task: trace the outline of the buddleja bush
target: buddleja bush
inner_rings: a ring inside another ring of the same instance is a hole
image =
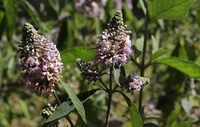
[[[143,87],[148,84],[150,84],[150,79],[144,77],[145,71],[150,65],[158,64],[165,64],[178,70],[195,79],[199,80],[200,76],[200,67],[192,62],[173,57],[160,57],[166,54],[166,51],[160,50],[154,51],[151,55],[150,60],[146,62],[146,57],[147,43],[149,31],[148,27],[150,23],[158,19],[173,19],[183,18],[187,12],[188,9],[193,0],[183,1],[185,0],[172,0],[168,1],[158,0],[150,0],[148,3],[144,2],[146,9],[146,18],[143,46],[141,51],[137,46],[132,45],[130,36],[131,32],[127,30],[123,20],[123,16],[121,11],[117,11],[106,27],[97,38],[96,46],[94,56],[92,53],[91,48],[78,47],[62,53],[64,64],[69,59],[76,61],[79,70],[83,79],[88,81],[88,83],[92,83],[99,88],[92,90],[80,94],[76,96],[69,86],[65,83],[61,81],[61,77],[63,64],[61,61],[60,54],[53,42],[48,40],[37,32],[31,24],[25,23],[23,29],[22,42],[19,46],[20,52],[20,59],[19,61],[20,67],[23,73],[24,83],[35,93],[40,96],[45,96],[54,95],[58,103],[58,106],[53,106],[48,103],[48,107],[43,110],[43,114],[44,119],[43,126],[58,126],[59,122],[57,121],[64,117],[65,117],[72,126],[75,126],[68,115],[75,109],[83,121],[87,124],[85,113],[85,110],[82,104],[84,102],[91,96],[98,91],[103,91],[108,94],[107,107],[107,112],[105,120],[105,127],[109,127],[109,120],[113,94],[120,93],[124,98],[128,105],[130,115],[131,127],[153,126],[157,126],[151,123],[144,124],[145,120],[142,101],[143,91]],[[54,86],[59,83],[62,84],[70,99],[61,103],[54,89]],[[135,72],[127,76],[125,67],[123,66],[131,60],[138,68],[140,72],[140,77],[134,69],[130,71]],[[134,95],[135,91],[140,91],[139,96],[139,104],[138,109],[127,95],[128,94]],[[83,7],[82,3],[77,3],[76,6]],[[94,61],[88,62],[84,60],[86,58]],[[94,17],[94,13],[89,13],[90,17]],[[90,12],[90,10],[81,10],[79,11]],[[89,56],[85,56],[81,53],[85,53]],[[185,124],[190,125],[193,123],[191,122]],[[102,77],[106,75],[106,79]],[[109,83],[105,83],[108,79]]]

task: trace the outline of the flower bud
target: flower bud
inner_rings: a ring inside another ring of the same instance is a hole
[[[149,78],[146,78],[138,76],[135,72],[134,74],[129,75],[127,78],[127,86],[126,87],[128,92],[131,92],[132,94],[136,91],[142,90],[140,89],[151,82],[150,81]]]
[[[76,60],[77,64],[78,67],[81,72],[81,74],[85,80],[88,80],[90,82],[94,81],[94,83],[99,79],[98,70],[96,65],[82,61],[81,59],[78,59]]]

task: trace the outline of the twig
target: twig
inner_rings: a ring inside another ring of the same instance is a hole
[[[53,93],[54,97],[55,97],[57,102],[58,102],[59,106],[61,103],[61,102],[56,93],[54,89]],[[65,116],[65,117],[68,121],[72,127],[76,127],[75,126],[69,117],[70,116]]]
[[[136,60],[132,57],[130,58],[133,63],[140,69],[141,68],[138,62],[136,61],[134,61]]]
[[[108,90],[108,88],[102,80],[100,77],[99,82],[106,88],[104,89]]]

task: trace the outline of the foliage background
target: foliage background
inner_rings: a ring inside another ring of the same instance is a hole
[[[21,41],[21,33],[22,27],[25,22],[29,22],[35,26],[39,31],[43,35],[57,44],[58,49],[62,52],[78,46],[94,46],[96,41],[96,37],[115,13],[117,8],[113,0],[109,0],[104,8],[105,14],[104,19],[100,20],[96,18],[88,18],[84,15],[76,10],[74,6],[75,1],[65,0],[1,0],[0,3],[0,106],[0,126],[5,127],[12,126],[16,127],[27,126],[31,127],[40,126],[42,119],[41,115],[42,109],[49,102],[54,103],[54,98],[50,96],[48,101],[44,98],[32,94],[23,84],[21,75],[18,66],[18,55],[17,46]],[[183,124],[184,122],[197,121],[191,126],[196,127],[200,124],[200,98],[199,94],[200,90],[199,81],[192,79],[178,71],[163,65],[155,65],[149,67],[145,73],[145,77],[151,78],[151,84],[145,88],[144,97],[145,113],[147,117],[146,122],[150,121],[160,126],[177,127],[188,127],[192,125]],[[192,61],[200,66],[200,1],[196,0],[192,5],[187,16],[183,19],[179,20],[158,20],[150,25],[150,35],[148,39],[148,54],[147,58],[148,60],[153,49],[160,48],[168,51],[168,56],[173,56]],[[125,23],[128,27],[127,29],[132,31],[131,39],[133,45],[140,46],[144,31],[144,14],[142,9],[141,2],[136,0],[132,2],[134,9],[130,9],[121,1]],[[86,116],[88,121],[91,126],[99,126],[103,125],[106,114],[105,100],[106,96],[103,92],[99,92],[84,104],[86,111]],[[81,76],[73,61],[64,65],[63,78],[65,81],[77,94],[97,87],[84,81]],[[111,111],[112,115],[111,122],[115,123],[117,122],[124,126],[130,126],[128,113],[126,103],[122,101],[122,97],[116,93],[113,100],[113,106]],[[63,88],[58,85],[56,87],[59,97],[64,101],[67,97]],[[136,66],[130,61],[125,67],[129,74],[136,70]],[[137,103],[138,101],[138,92],[133,95],[128,95]],[[77,115],[71,114],[73,121],[77,121]],[[65,120],[62,120],[60,126],[64,126]],[[62,61],[68,60],[65,56]]]

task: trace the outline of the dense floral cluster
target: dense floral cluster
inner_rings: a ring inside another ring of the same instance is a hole
[[[126,87],[129,93],[130,91],[132,94],[136,91],[138,91],[144,86],[150,82],[148,78],[141,77],[139,76],[135,73],[132,74],[127,77],[127,85],[126,83],[127,86]]]
[[[101,7],[105,5],[107,1],[108,0],[78,0],[80,1],[76,2],[75,6],[77,9],[78,10],[83,13],[87,16],[92,18],[94,17],[98,17],[99,19],[103,19],[104,15],[104,11]]]
[[[85,62],[80,59],[77,59],[77,65],[80,71],[81,71],[81,75],[82,75],[84,79],[88,80],[90,82],[94,81],[94,84],[99,78],[98,72],[97,65],[96,67],[93,63],[93,65],[90,63]]]
[[[61,77],[62,69],[62,65],[60,55],[55,45],[44,37],[44,36],[38,34],[38,32],[34,29],[32,25],[26,22],[23,28],[22,42],[23,43],[19,44],[20,56],[19,63],[21,70],[23,70],[24,81],[27,86],[34,92],[39,95],[48,94],[52,92],[54,84],[59,82],[61,80],[62,76]]]
[[[125,31],[126,26],[124,25],[121,11],[117,11],[115,15],[112,19],[112,20],[109,25],[108,23],[108,28],[106,29],[97,37],[100,41],[97,42],[97,54],[96,52],[95,62],[100,63],[102,63],[105,68],[110,67],[113,65],[123,65],[129,61],[131,52],[132,54],[131,46],[131,42],[129,34],[132,32],[128,31]]]

